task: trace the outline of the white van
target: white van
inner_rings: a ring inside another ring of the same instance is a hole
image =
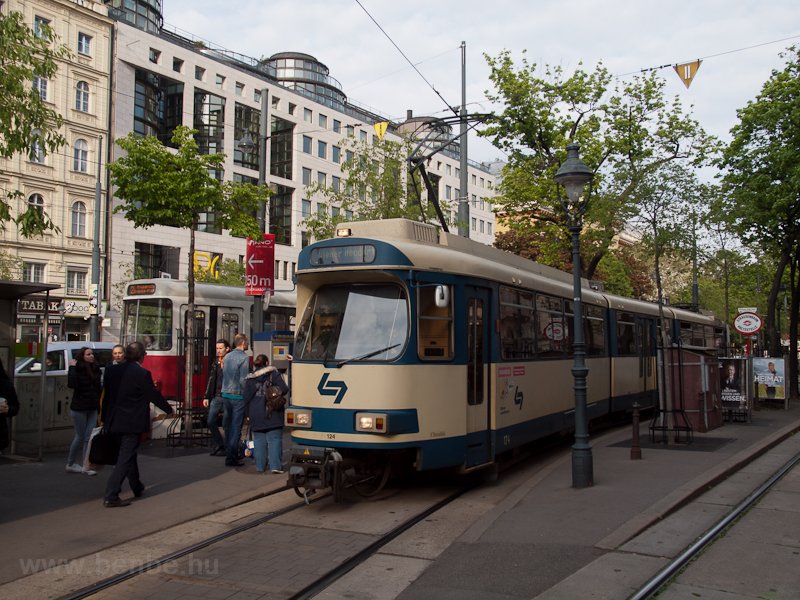
[[[46,361],[48,374],[65,374],[69,367],[70,361],[76,359],[81,348],[88,347],[93,349],[97,364],[102,368],[111,363],[111,350],[116,344],[112,342],[80,341],[69,341],[67,342],[52,342],[48,344]],[[17,359],[17,367],[15,371],[15,377],[20,376],[39,375],[41,371],[40,357],[25,357]]]

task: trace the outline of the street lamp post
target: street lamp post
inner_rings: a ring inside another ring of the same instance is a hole
[[[267,88],[261,88],[261,104],[258,149],[258,162],[259,170],[258,187],[263,189],[266,185],[268,125],[270,121],[269,114],[269,92]],[[254,295],[253,300],[253,311],[252,330],[254,334],[262,332],[264,328],[263,301],[263,295]],[[268,230],[265,206],[263,202],[259,202],[257,210],[257,220],[260,232],[265,234]],[[246,130],[243,137],[238,144],[238,148],[244,153],[252,153],[256,146],[248,132]]]
[[[587,409],[587,379],[588,369],[585,363],[585,346],[583,324],[580,243],[583,216],[588,206],[588,195],[584,191],[586,184],[591,182],[594,174],[579,157],[579,145],[570,142],[567,146],[567,159],[561,166],[555,176],[555,181],[565,187],[566,199],[561,201],[567,220],[572,240],[573,296],[574,303],[573,342],[574,361],[572,372],[574,379],[575,413],[575,439],[572,448],[572,471],[573,487],[578,488],[593,486],[593,463],[592,450],[589,444]]]

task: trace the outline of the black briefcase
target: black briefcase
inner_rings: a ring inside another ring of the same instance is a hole
[[[115,465],[118,459],[120,444],[119,436],[108,432],[100,428],[100,431],[93,432],[90,442],[89,457],[89,463],[99,465]]]

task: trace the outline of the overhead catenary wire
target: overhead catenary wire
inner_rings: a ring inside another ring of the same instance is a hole
[[[363,5],[359,0],[355,0],[355,1],[396,49],[401,55],[433,91],[445,104],[454,115],[458,116],[458,110],[445,100],[444,98],[420,71],[385,30]]]

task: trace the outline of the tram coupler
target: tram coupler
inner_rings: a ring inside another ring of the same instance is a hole
[[[303,496],[308,504],[308,496],[312,494],[317,490],[333,487],[336,475],[334,464],[342,461],[341,453],[332,448],[326,448],[306,446],[292,447],[288,473],[289,485],[297,489],[304,488]]]

